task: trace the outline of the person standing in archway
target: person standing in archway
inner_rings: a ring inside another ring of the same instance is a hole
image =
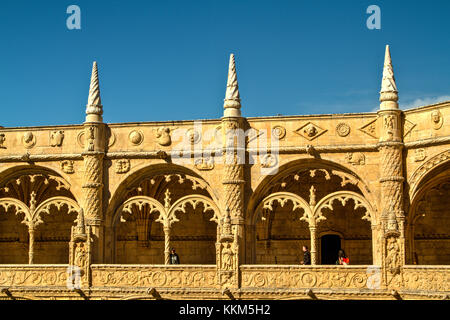
[[[311,256],[310,251],[309,251],[307,246],[305,244],[302,249],[303,249],[304,254],[303,259],[301,262],[302,265],[311,265]]]
[[[348,265],[349,263],[349,259],[346,255],[344,251],[345,250],[340,249],[338,253],[338,260],[336,262],[337,265]]]
[[[170,255],[170,264],[180,264],[180,260],[178,254],[176,253],[174,248],[172,248]]]

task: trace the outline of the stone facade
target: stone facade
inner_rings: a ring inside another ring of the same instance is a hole
[[[404,110],[399,110],[397,89],[390,53],[387,46],[383,73],[379,111],[371,113],[245,118],[241,114],[241,103],[234,55],[230,60],[223,118],[215,120],[107,124],[103,122],[98,69],[94,62],[85,123],[81,125],[48,127],[0,128],[0,298],[5,299],[326,299],[446,299],[450,293],[450,150],[450,102]],[[350,259],[349,266],[334,265],[339,247],[345,250]],[[311,248],[312,265],[301,265],[303,244]],[[170,248],[176,248],[182,265],[169,265]]]

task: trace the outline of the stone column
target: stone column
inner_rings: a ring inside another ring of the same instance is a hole
[[[393,70],[389,47],[387,45],[383,73],[382,88],[380,94],[380,108],[378,114],[381,125],[379,145],[380,158],[380,177],[381,197],[380,201],[381,217],[381,223],[384,234],[382,247],[384,248],[383,252],[384,268],[389,271],[385,278],[387,284],[391,283],[391,277],[398,275],[400,271],[400,267],[404,264],[405,249],[404,236],[404,194],[403,185],[404,181],[403,168],[403,157],[402,150],[403,146],[402,127],[402,112],[398,107],[398,93]],[[378,261],[379,257],[373,258]]]
[[[310,231],[311,243],[311,251],[310,249],[311,257],[311,264],[313,265],[317,265],[318,263],[318,259],[317,240],[318,242],[316,231],[317,230],[315,226],[311,227],[309,227]]]
[[[164,260],[166,265],[169,265],[170,263],[170,228],[171,230],[170,226],[164,226],[164,231],[165,241]]]
[[[84,150],[83,154],[84,162],[84,170],[82,187],[83,191],[83,207],[86,220],[86,225],[90,226],[93,236],[93,262],[96,263],[103,261],[103,205],[102,201],[103,197],[103,160],[105,152],[106,143],[105,126],[102,121],[102,115],[103,111],[101,103],[97,65],[94,61],[89,94],[88,104],[86,108],[86,121],[84,124]]]
[[[35,232],[35,228],[32,224],[30,227],[29,225],[29,264],[34,264],[34,243],[35,241],[34,236]]]
[[[237,78],[234,55],[232,54],[230,58],[228,78],[226,94],[224,106],[224,116],[222,119],[222,132],[224,139],[223,143],[224,151],[224,174],[222,182],[223,186],[223,190],[222,213],[230,216],[231,230],[228,230],[228,225],[223,225],[221,229],[221,238],[219,247],[218,268],[228,272],[232,271],[228,279],[221,278],[219,273],[219,280],[222,286],[233,287],[239,287],[239,266],[244,257],[245,238],[244,228],[245,224],[244,209],[244,191],[245,137],[243,127],[243,121],[240,110],[241,106]],[[232,265],[234,270],[228,270]]]

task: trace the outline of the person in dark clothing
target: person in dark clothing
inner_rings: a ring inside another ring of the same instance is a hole
[[[303,261],[301,261],[301,264],[306,265],[311,265],[311,255],[309,251],[307,246],[305,244],[303,247],[304,256],[303,257]]]
[[[178,254],[176,253],[174,248],[172,248],[170,255],[170,264],[180,264],[180,260]]]
[[[349,260],[347,256],[346,255],[344,250],[340,249],[338,252],[338,260],[336,261],[336,265],[347,265],[349,264]]]

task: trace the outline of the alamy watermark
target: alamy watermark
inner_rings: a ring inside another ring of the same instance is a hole
[[[71,5],[67,7],[66,13],[70,15],[67,19],[66,21],[66,25],[69,30],[80,30],[81,28],[81,10],[79,6],[75,5]]]
[[[375,29],[380,30],[381,28],[381,10],[379,6],[375,5],[371,5],[367,8],[366,12],[367,14],[371,14],[368,18],[366,22],[366,25],[369,30],[371,30]]]

